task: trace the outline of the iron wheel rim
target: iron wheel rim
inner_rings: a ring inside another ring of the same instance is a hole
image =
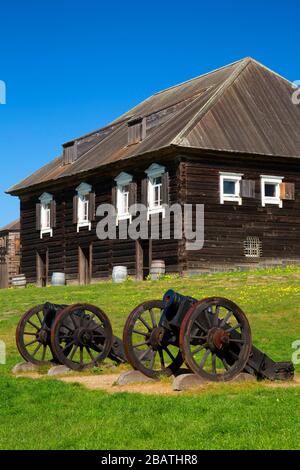
[[[128,318],[125,325],[123,335],[123,342],[126,355],[128,361],[135,370],[138,370],[148,377],[155,379],[162,375],[169,376],[173,375],[179,369],[183,363],[182,355],[178,347],[169,345],[153,345],[156,337],[163,333],[159,328],[159,321],[163,307],[163,302],[158,300],[153,301],[145,302],[135,308]]]
[[[25,361],[38,365],[44,365],[53,362],[58,362],[58,359],[52,349],[50,338],[51,333],[50,331],[50,327],[43,323],[45,319],[44,304],[34,307],[24,314],[18,324],[16,331],[16,344],[19,352]],[[25,342],[25,337],[28,339]]]
[[[233,380],[237,375],[243,371],[248,361],[252,348],[251,331],[249,323],[243,311],[234,303],[228,299],[213,297],[201,301],[192,306],[186,315],[182,324],[180,332],[180,348],[186,365],[196,374],[207,380],[216,382]],[[233,318],[237,322],[232,324]]]
[[[88,304],[77,304],[68,307],[61,311],[55,319],[51,332],[51,342],[52,348],[61,363],[73,370],[82,370],[94,367],[100,364],[107,358],[112,346],[113,334],[111,324],[106,314],[96,306]],[[77,313],[81,311],[84,312],[82,318]]]

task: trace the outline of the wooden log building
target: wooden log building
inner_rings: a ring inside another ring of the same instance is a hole
[[[68,283],[76,282],[87,283],[110,276],[114,265],[127,265],[130,274],[140,278],[147,276],[152,259],[163,259],[169,272],[190,273],[283,263],[298,263],[300,259],[300,105],[293,99],[294,85],[250,57],[155,94],[105,127],[64,144],[62,155],[7,191],[21,200],[21,233],[22,255],[21,269],[29,281],[45,286],[53,272],[65,272]],[[147,203],[150,219],[154,213],[163,213],[163,204],[205,204],[205,240],[203,248],[197,251],[187,251],[184,237],[180,240],[98,240],[96,233],[97,218],[94,209],[104,202],[116,205],[119,221],[130,220],[128,205],[134,201]]]
[[[20,274],[20,220],[17,220],[0,229],[0,288],[6,288],[12,286],[12,278]]]

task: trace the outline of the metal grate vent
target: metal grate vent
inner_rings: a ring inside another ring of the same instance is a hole
[[[262,255],[262,243],[258,237],[247,237],[245,241],[244,242],[244,253],[245,257],[252,258],[260,258]]]

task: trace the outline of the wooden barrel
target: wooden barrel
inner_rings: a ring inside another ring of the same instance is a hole
[[[64,286],[66,282],[66,278],[64,273],[56,272],[55,271],[52,275],[52,277],[51,282],[52,286]]]
[[[113,268],[112,279],[113,283],[121,283],[127,280],[128,272],[127,267],[123,266],[116,266]]]
[[[165,262],[161,260],[154,260],[151,265],[150,272],[151,280],[155,281],[161,279],[159,278],[165,274],[166,267],[165,269]]]
[[[20,275],[14,276],[12,279],[12,286],[16,288],[25,288],[26,286],[26,278],[24,274],[22,274]]]

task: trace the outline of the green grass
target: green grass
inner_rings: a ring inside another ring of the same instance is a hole
[[[124,322],[127,316],[134,307],[143,301],[162,297],[165,290],[171,288],[200,299],[212,295],[225,296],[236,302],[246,313],[250,321],[254,343],[276,360],[291,360],[293,341],[300,339],[300,267],[245,273],[218,274],[199,278],[166,280],[156,283],[146,282],[142,283],[128,282],[122,285],[107,283],[89,286],[0,291],[0,339],[6,341],[8,352],[8,364],[0,366],[0,449],[271,449],[300,449],[300,388],[267,388],[260,384],[234,385],[217,385],[198,395],[188,394],[177,396],[148,396],[123,393],[108,394],[104,392],[87,390],[77,385],[67,384],[47,378],[39,381],[11,377],[10,370],[15,363],[20,361],[14,342],[15,327],[21,315],[32,306],[47,301],[70,303],[85,301],[99,305],[110,316],[115,334],[121,335]]]

